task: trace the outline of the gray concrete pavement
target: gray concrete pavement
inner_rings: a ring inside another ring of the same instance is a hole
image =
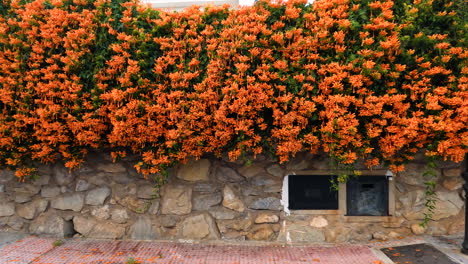
[[[446,236],[437,236],[439,237],[431,236],[426,236],[425,239],[426,241],[434,246],[447,255],[455,261],[460,262],[458,263],[468,264],[468,256],[461,253],[461,246],[463,239],[463,234],[456,234],[458,235]]]
[[[18,233],[8,233],[0,232],[0,249],[1,249],[7,245],[17,241],[25,237],[26,237],[26,235]]]

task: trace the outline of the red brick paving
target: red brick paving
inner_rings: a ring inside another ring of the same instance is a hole
[[[317,246],[262,246],[228,245],[184,244],[156,242],[68,240],[61,246],[53,248],[52,244],[55,239],[49,239],[29,237],[23,240],[7,246],[0,251],[0,264],[7,264],[11,263],[20,264],[125,264],[128,259],[132,257],[144,264],[156,263],[161,264],[302,264],[306,263],[329,264],[373,264],[380,263],[367,245],[350,245],[333,247]]]
[[[17,264],[25,264],[34,263],[33,261],[42,255],[53,249],[53,245],[54,239],[50,239],[31,237],[26,238],[18,241],[9,245],[0,250],[0,264],[8,264],[12,263]]]

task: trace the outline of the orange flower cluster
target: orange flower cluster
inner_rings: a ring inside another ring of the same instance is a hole
[[[0,165],[20,168],[17,176],[27,175],[35,161],[46,163],[64,159],[68,168],[78,167],[90,149],[113,149],[112,158],[124,157],[128,152],[141,154],[141,160],[135,167],[144,174],[153,174],[164,168],[192,157],[198,158],[210,153],[219,156],[227,151],[233,161],[243,155],[273,152],[283,163],[300,151],[325,151],[343,164],[352,164],[359,158],[365,159],[369,167],[387,162],[395,172],[420,149],[426,149],[426,154],[461,161],[467,152],[468,140],[468,68],[466,64],[468,51],[460,34],[464,32],[455,5],[447,4],[437,11],[441,21],[450,21],[452,30],[421,28],[414,24],[428,16],[421,9],[434,13],[433,1],[398,1],[318,0],[308,5],[306,0],[260,1],[253,6],[232,10],[227,7],[190,8],[179,13],[157,11],[131,0],[34,0],[24,4],[18,0],[0,0],[0,138]]]

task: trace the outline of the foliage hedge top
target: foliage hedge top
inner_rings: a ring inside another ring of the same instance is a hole
[[[461,161],[468,150],[468,87],[466,6],[463,1],[425,0],[374,1],[364,0],[317,0],[311,5],[304,0],[293,0],[283,3],[260,1],[255,6],[232,10],[227,7],[192,8],[179,13],[157,11],[131,0],[0,0],[0,165],[17,168],[17,177],[32,173],[31,165],[38,161],[45,163],[64,158],[68,168],[78,167],[90,149],[112,149],[114,159],[133,152],[141,155],[141,161],[135,165],[142,173],[149,174],[188,158],[227,152],[232,160],[246,154],[275,153],[282,163],[302,149],[314,153],[324,151],[343,164],[351,164],[362,157],[370,167],[383,163],[389,164],[394,171],[402,170],[404,162],[410,160],[419,149],[426,148],[426,154]]]

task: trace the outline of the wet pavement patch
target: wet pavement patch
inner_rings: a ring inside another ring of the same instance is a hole
[[[385,248],[381,249],[395,264],[458,264],[453,261],[446,255],[436,248],[429,244],[416,244],[412,245]]]

